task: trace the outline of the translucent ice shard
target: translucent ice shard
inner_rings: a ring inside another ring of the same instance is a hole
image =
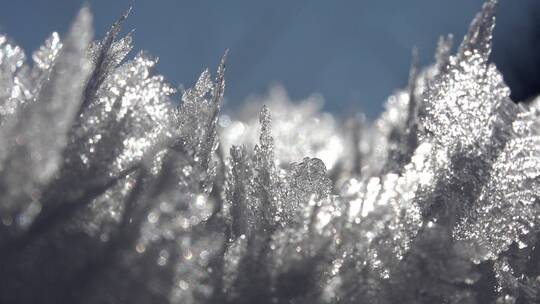
[[[217,136],[217,130],[218,114],[221,107],[225,85],[224,75],[225,69],[225,62],[227,53],[225,53],[219,64],[216,77],[215,82],[212,81],[208,70],[203,71],[194,87],[185,91],[182,96],[182,103],[177,114],[178,129],[181,134],[182,139],[180,143],[186,151],[193,154],[196,162],[205,170],[207,177],[203,180],[205,191],[209,193],[212,189],[212,185],[211,181],[215,175],[216,165],[213,156],[219,144]]]
[[[5,122],[0,132],[0,141],[4,143],[0,155],[2,177],[1,186],[4,190],[3,195],[2,214],[11,214],[15,210],[22,210],[32,201],[31,196],[38,205],[39,195],[34,194],[39,190],[39,186],[46,184],[56,172],[61,161],[61,154],[66,145],[68,140],[67,136],[75,118],[81,99],[82,92],[89,73],[89,64],[85,54],[92,35],[90,14],[87,8],[83,8],[74,22],[54,63],[49,78],[42,86],[35,99],[20,111],[16,116]]]

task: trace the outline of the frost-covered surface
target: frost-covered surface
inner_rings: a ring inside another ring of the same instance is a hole
[[[451,35],[440,40],[433,65],[421,70],[413,64],[408,86],[389,97],[384,114],[371,124],[358,115],[344,122],[320,110],[320,98],[315,95],[298,104],[293,104],[279,87],[261,101],[259,114],[224,115],[220,111],[224,94],[225,55],[214,77],[206,69],[193,87],[181,93],[181,104],[175,107],[176,91],[152,70],[156,60],[141,51],[131,59],[132,36],[117,37],[126,13],[112,26],[103,39],[92,42],[91,14],[83,7],[65,38],[55,33],[29,59],[9,38],[0,35],[0,303],[538,303],[540,299],[539,199],[540,157],[540,98],[528,105],[514,103],[500,73],[489,61],[496,0],[486,2],[454,56]]]

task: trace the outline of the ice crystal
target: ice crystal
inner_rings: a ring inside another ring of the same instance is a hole
[[[219,123],[223,126],[221,133],[222,147],[227,153],[230,146],[243,144],[247,147],[253,147],[258,139],[257,129],[258,121],[251,112],[253,108],[258,108],[265,104],[270,107],[273,115],[272,133],[274,137],[274,150],[276,162],[285,165],[299,160],[306,156],[321,159],[330,171],[345,161],[344,156],[347,147],[340,127],[329,113],[318,113],[322,105],[322,100],[320,96],[316,95],[311,96],[297,104],[291,102],[283,87],[278,86],[272,88],[267,96],[249,101],[248,106],[237,116],[239,120],[231,120],[230,115],[223,115]]]
[[[0,276],[0,303],[457,303],[538,303],[540,298],[539,211],[540,142],[538,98],[529,105],[514,103],[499,71],[489,62],[496,1],[489,0],[477,15],[456,54],[452,56],[452,35],[440,39],[433,64],[421,70],[414,54],[408,85],[388,98],[384,114],[371,124],[359,114],[343,123],[328,113],[320,113],[322,98],[316,94],[299,104],[293,104],[281,87],[237,113],[221,114],[225,85],[225,56],[221,60],[214,79],[207,68],[192,87],[180,93],[180,105],[175,107],[176,91],[153,69],[158,60],[141,51],[131,58],[132,34],[118,37],[129,10],[114,23],[101,40],[91,41],[91,14],[83,7],[65,38],[54,32],[27,62],[24,52],[6,36],[0,36]]]

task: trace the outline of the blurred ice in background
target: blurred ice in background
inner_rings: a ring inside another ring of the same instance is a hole
[[[281,84],[291,100],[303,100],[315,93],[324,98],[323,110],[338,114],[347,114],[353,111],[362,111],[370,118],[374,118],[382,111],[384,101],[393,91],[406,85],[413,46],[419,49],[421,66],[431,63],[436,42],[440,35],[452,33],[460,40],[475,13],[479,11],[483,0],[349,0],[339,1],[317,0],[281,0],[263,1],[241,0],[215,1],[192,0],[188,1],[102,0],[28,0],[24,1],[3,1],[0,5],[0,31],[6,33],[29,52],[38,47],[51,31],[65,32],[76,12],[86,2],[93,12],[97,38],[101,37],[113,21],[132,4],[133,11],[124,27],[125,32],[134,29],[135,50],[143,49],[160,58],[157,68],[173,85],[191,86],[205,66],[214,67],[225,49],[230,48],[227,76],[226,111],[235,112],[251,96],[279,96],[268,91],[276,84]],[[540,92],[540,0],[500,0],[493,57],[513,91],[514,99],[524,100]]]

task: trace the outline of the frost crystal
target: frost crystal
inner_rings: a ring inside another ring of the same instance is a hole
[[[452,55],[452,36],[440,38],[433,65],[421,70],[413,59],[408,86],[388,98],[385,112],[372,124],[359,114],[342,123],[328,113],[320,113],[322,99],[315,94],[300,104],[293,104],[282,88],[275,88],[265,97],[235,114],[221,114],[225,84],[225,56],[221,60],[214,79],[206,68],[193,86],[180,94],[181,104],[175,107],[176,91],[153,71],[157,60],[142,51],[131,58],[132,34],[117,37],[129,11],[119,18],[101,40],[91,41],[91,14],[83,7],[65,38],[54,32],[32,56],[30,65],[22,50],[4,35],[0,35],[0,271],[0,303],[482,303],[540,303],[540,241],[539,224],[540,168],[540,97],[528,105],[514,103],[499,71],[489,62],[496,1],[489,0],[476,17],[456,54]]]

